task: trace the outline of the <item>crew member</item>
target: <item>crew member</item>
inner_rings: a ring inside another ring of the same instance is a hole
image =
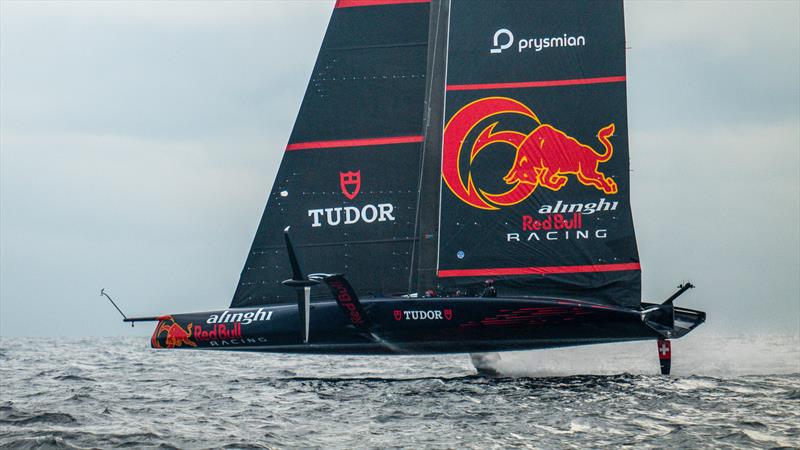
[[[495,288],[494,285],[494,281],[491,279],[487,279],[484,283],[484,287],[483,291],[481,295],[482,297],[493,298],[497,297],[497,293]]]

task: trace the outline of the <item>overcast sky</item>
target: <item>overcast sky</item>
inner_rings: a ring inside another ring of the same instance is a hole
[[[104,286],[130,316],[224,308],[229,304],[311,72],[334,1],[188,2],[14,2],[0,1],[0,336],[150,334],[151,325],[128,329],[98,292]],[[692,280],[698,287],[677,303],[709,312],[708,330],[721,333],[800,333],[800,1],[762,2],[625,2],[628,50],[628,90],[634,215],[643,270],[643,298],[662,301],[680,281]]]

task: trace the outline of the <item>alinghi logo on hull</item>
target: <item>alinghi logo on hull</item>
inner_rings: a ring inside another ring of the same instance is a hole
[[[265,311],[264,308],[260,308],[256,311],[242,312],[236,312],[232,313],[226,310],[221,315],[211,314],[205,322],[209,324],[226,323],[241,323],[246,325],[256,321],[270,321],[273,313],[272,311]]]

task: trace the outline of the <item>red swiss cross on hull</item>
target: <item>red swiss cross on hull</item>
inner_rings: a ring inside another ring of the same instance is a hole
[[[340,188],[343,195],[350,200],[352,200],[359,194],[361,182],[360,170],[352,171],[340,172]]]

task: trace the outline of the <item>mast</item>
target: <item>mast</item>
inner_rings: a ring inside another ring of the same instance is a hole
[[[428,44],[427,75],[424,127],[424,138],[421,161],[421,167],[415,236],[417,240],[414,251],[413,266],[409,283],[409,292],[422,293],[436,285],[438,279],[436,272],[438,243],[439,201],[441,178],[441,150],[444,103],[448,25],[450,0],[432,0],[431,7]]]

